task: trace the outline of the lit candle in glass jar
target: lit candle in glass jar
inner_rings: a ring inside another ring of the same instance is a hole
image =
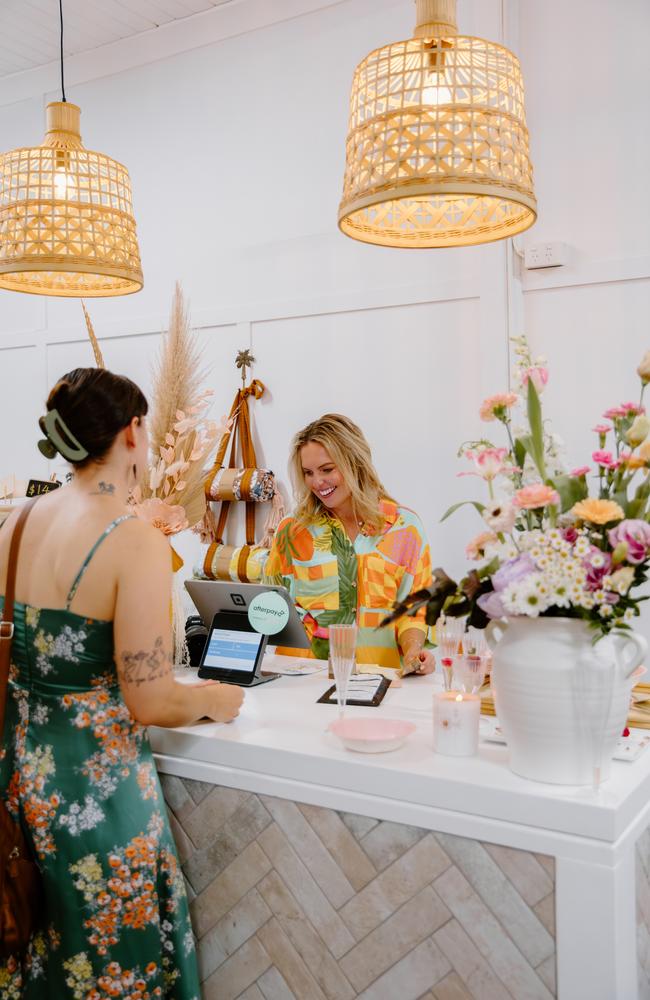
[[[476,754],[478,749],[480,706],[480,696],[454,691],[446,691],[434,694],[433,701],[433,743],[435,751],[444,755],[459,756],[470,756]]]

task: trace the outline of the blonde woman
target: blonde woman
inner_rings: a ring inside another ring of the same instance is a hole
[[[374,469],[370,448],[360,428],[344,415],[326,414],[297,433],[292,443],[290,462],[292,479],[298,502],[294,515],[284,519],[278,527],[265,570],[265,582],[285,585],[302,615],[315,657],[328,658],[328,625],[358,622],[357,662],[381,667],[386,672],[429,674],[436,665],[432,654],[423,649],[428,630],[422,615],[400,619],[395,625],[376,629],[397,601],[402,601],[409,593],[432,584],[429,548],[421,522],[415,513],[392,500]]]

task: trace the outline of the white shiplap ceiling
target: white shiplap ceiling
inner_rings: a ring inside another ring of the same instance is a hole
[[[64,26],[64,54],[68,56],[87,51],[121,39],[153,30],[162,25],[197,14],[233,1],[229,0],[63,0]],[[59,0],[0,0],[0,77],[45,65],[59,59]]]

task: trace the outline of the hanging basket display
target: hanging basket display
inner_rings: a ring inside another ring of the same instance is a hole
[[[209,542],[194,570],[194,577],[204,579],[221,579],[245,582],[260,581],[275,529],[284,515],[284,507],[272,470],[258,467],[251,431],[249,407],[249,398],[260,399],[265,391],[265,385],[256,378],[246,387],[245,380],[246,369],[254,359],[248,351],[238,354],[238,367],[243,369],[243,384],[235,396],[227,423],[228,429],[221,439],[214,465],[205,481],[205,495],[209,505],[220,503],[217,521],[210,512],[203,535],[209,537]],[[246,502],[245,528],[246,544],[242,546],[224,544],[224,536],[232,503],[237,501]],[[271,502],[271,510],[264,526],[262,540],[256,543],[256,507],[261,502]],[[223,465],[230,443],[230,453],[228,466]],[[238,446],[241,454],[242,467],[237,464]]]

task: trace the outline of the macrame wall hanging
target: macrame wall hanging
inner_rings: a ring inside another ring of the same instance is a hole
[[[221,438],[214,465],[205,480],[205,491],[208,508],[201,539],[207,544],[194,570],[195,578],[255,582],[260,581],[275,529],[284,515],[284,505],[272,471],[258,466],[252,437],[249,407],[249,399],[259,400],[265,392],[265,385],[255,378],[246,386],[246,371],[254,361],[249,350],[238,352],[236,363],[242,372],[242,387],[236,392],[227,423],[227,430]],[[224,535],[233,502],[244,502],[246,506],[245,519],[245,544],[238,546],[225,544]],[[261,539],[256,542],[256,511],[259,503],[270,503],[271,507],[265,522]],[[230,452],[227,467],[225,462],[229,444]]]

